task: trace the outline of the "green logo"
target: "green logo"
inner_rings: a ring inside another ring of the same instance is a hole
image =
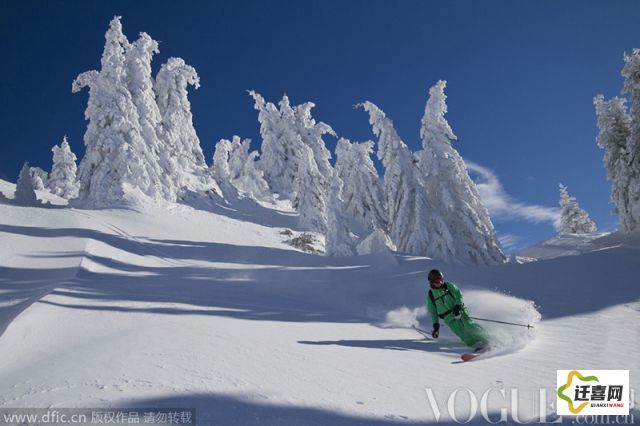
[[[558,397],[567,402],[569,406],[569,410],[574,414],[579,414],[590,402],[584,402],[576,407],[574,405],[574,401],[563,393],[566,389],[570,387],[572,383],[574,376],[584,382],[594,381],[599,382],[599,379],[595,376],[583,376],[579,371],[573,370],[569,372],[567,379],[567,383],[562,386],[558,388],[557,393]]]

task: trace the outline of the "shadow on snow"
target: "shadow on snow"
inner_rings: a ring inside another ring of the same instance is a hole
[[[319,408],[294,406],[270,403],[266,397],[256,396],[252,398],[226,395],[197,393],[180,396],[171,396],[134,400],[128,402],[123,408],[153,407],[158,408],[195,408],[197,425],[223,425],[246,426],[252,425],[277,426],[376,426],[421,425],[429,424],[422,420],[413,420],[405,416],[391,413],[374,417],[357,416]],[[475,419],[465,424],[487,424],[481,417],[476,423]],[[354,406],[366,406],[365,402],[353,400]],[[442,421],[436,424],[448,426],[458,423]],[[425,406],[429,405],[425,396]]]
[[[0,288],[7,290],[1,298],[22,297],[23,302],[0,309],[0,331],[21,311],[48,293],[68,298],[42,301],[66,308],[183,315],[215,315],[244,319],[290,321],[368,322],[381,320],[388,311],[402,306],[415,307],[423,304],[425,295],[424,273],[437,264],[429,259],[390,254],[340,258],[311,255],[292,250],[191,241],[147,239],[128,235],[116,235],[88,229],[64,228],[58,229],[0,224],[0,232],[45,238],[74,237],[102,242],[129,255],[157,258],[159,266],[142,266],[91,252],[37,253],[32,257],[77,257],[85,260],[77,271],[0,268]],[[506,265],[490,268],[455,266],[455,276],[448,276],[463,286],[476,285],[501,289],[515,296],[535,300],[546,319],[590,312],[610,306],[637,300],[636,285],[629,281],[640,274],[640,262],[628,262],[635,253],[622,246],[606,251],[519,265]],[[555,282],[552,277],[557,270],[572,271],[575,275],[569,282]],[[609,284],[604,290],[599,282],[604,268]],[[194,261],[210,262],[201,266],[188,263]],[[571,303],[579,293],[581,303]],[[72,280],[51,277],[74,276]],[[139,305],[127,302],[146,302]],[[178,307],[166,304],[184,304]]]

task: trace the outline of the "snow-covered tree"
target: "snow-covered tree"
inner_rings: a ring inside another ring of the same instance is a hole
[[[421,136],[423,149],[417,155],[421,181],[428,198],[425,210],[416,214],[425,216],[420,218],[428,232],[421,235],[416,233],[412,234],[409,246],[418,251],[438,259],[485,264],[503,263],[505,258],[498,241],[488,211],[481,201],[476,187],[469,175],[463,159],[452,145],[452,141],[457,139],[444,116],[447,112],[446,97],[444,93],[446,81],[438,81],[430,90],[422,121]]]
[[[213,158],[212,173],[217,182],[223,189],[223,193],[228,192],[224,195],[229,195],[229,185],[232,185],[239,192],[256,200],[262,200],[267,198],[270,194],[268,183],[264,180],[262,171],[257,166],[256,159],[258,155],[257,151],[249,152],[251,140],[247,139],[241,140],[239,136],[233,136],[232,140],[221,139],[216,145]]]
[[[236,182],[237,187],[254,199],[259,200],[265,200],[272,197],[269,187],[264,177],[263,171],[257,167],[257,162],[259,155],[258,151],[255,150],[250,152],[248,157],[246,159],[243,172]]]
[[[239,136],[234,136],[232,140],[224,139],[220,139],[216,145],[213,155],[213,163],[211,166],[211,172],[213,176],[220,185],[227,184],[232,184],[235,179],[242,173],[243,166],[238,164],[238,160],[241,155],[236,152],[239,151],[238,144],[242,150],[243,146]]]
[[[604,150],[604,163],[608,178],[612,183],[611,199],[615,205],[615,210],[619,217],[622,230],[628,232],[637,228],[640,223],[640,217],[634,216],[632,212],[632,201],[629,193],[630,183],[633,177],[629,167],[632,155],[627,146],[631,131],[631,118],[627,112],[624,98],[615,97],[608,101],[604,101],[603,95],[597,95],[594,100],[599,132],[597,139],[598,146]]]
[[[559,232],[561,234],[586,234],[596,232],[597,229],[595,224],[589,217],[586,211],[580,208],[575,198],[570,196],[566,186],[559,184],[561,213]]]
[[[34,189],[32,181],[28,162],[25,161],[18,178],[14,196],[14,203],[25,206],[33,206],[39,204]]]
[[[384,194],[389,226],[389,235],[399,250],[409,253],[429,256],[443,260],[484,264],[504,263],[504,258],[487,210],[480,201],[477,190],[469,176],[463,160],[450,143],[456,138],[444,116],[447,111],[444,92],[445,82],[441,81],[431,88],[422,123],[421,135],[423,146],[421,151],[413,155],[396,132],[390,119],[374,104],[366,102],[362,105],[369,113],[374,132],[379,138],[378,157],[385,167],[384,180]]]
[[[262,200],[268,198],[271,194],[263,173],[257,166],[258,151],[250,151],[251,140],[247,139],[241,140],[239,136],[234,136],[231,142],[231,150],[229,153],[229,166],[231,174],[231,180],[234,186],[242,193],[256,200]]]
[[[198,136],[193,125],[193,120],[190,103],[188,99],[188,86],[192,85],[195,89],[199,89],[199,78],[195,69],[187,64],[180,58],[170,58],[161,68],[156,77],[154,89],[161,118],[159,135],[164,145],[165,154],[171,159],[171,166],[174,170],[172,177],[175,185],[178,190],[185,188],[195,191],[212,188],[216,184],[211,181]]]
[[[35,190],[42,190],[46,189],[47,184],[49,177],[47,172],[41,168],[37,167],[30,167],[30,173],[32,181],[32,185]]]
[[[633,49],[632,54],[624,57],[625,64],[622,71],[622,75],[624,79],[623,91],[629,95],[631,102],[630,114],[631,122],[630,132],[627,146],[629,152],[632,156],[630,165],[636,170],[640,167],[640,49]]]
[[[369,113],[369,121],[372,126],[374,134],[379,138],[377,155],[385,168],[383,193],[388,222],[388,233],[398,250],[411,253],[413,252],[408,245],[413,234],[420,225],[416,216],[416,197],[420,190],[416,174],[416,169],[412,154],[395,130],[392,122],[381,109],[368,101],[358,105]]]
[[[327,211],[327,229],[325,241],[325,253],[329,256],[350,256],[354,255],[353,242],[348,225],[348,221],[345,217],[344,210],[344,205],[342,197],[343,185],[342,181],[336,172],[332,177],[329,193]]]
[[[260,169],[264,172],[264,176],[272,191],[277,192],[282,198],[295,199],[294,185],[302,159],[305,145],[297,131],[293,109],[286,94],[279,103],[279,108],[270,102],[266,102],[263,97],[254,91],[249,92],[255,101],[254,108],[259,111],[258,119],[260,123],[260,133],[262,138],[261,153],[259,164]]]
[[[326,147],[323,137],[326,134],[336,137],[336,133],[329,125],[323,122],[316,122],[311,115],[311,110],[316,105],[310,101],[294,107],[295,128],[303,143],[312,149],[314,159],[321,177],[319,184],[325,193],[329,191],[330,180],[333,170],[330,163],[331,153]]]
[[[629,203],[628,210],[629,217],[627,221],[630,230],[640,229],[640,49],[633,49],[632,53],[624,57],[625,64],[622,71],[624,79],[623,91],[628,93],[631,101],[630,116],[630,133],[628,137],[626,147],[629,157],[626,169],[629,177],[628,182],[628,199]]]
[[[53,155],[53,163],[51,173],[48,182],[48,188],[54,194],[67,199],[75,198],[78,194],[79,186],[76,177],[77,170],[76,161],[77,159],[74,153],[72,152],[67,140],[67,136],[64,136],[63,140],[60,146],[55,145],[52,149]]]
[[[127,201],[128,195],[135,197],[140,194],[155,198],[165,197],[165,182],[162,169],[157,156],[145,141],[144,132],[140,125],[140,119],[138,109],[129,88],[130,84],[125,53],[131,46],[122,31],[121,18],[117,16],[110,22],[110,27],[105,36],[106,42],[101,61],[101,70],[84,72],[77,77],[72,86],[73,93],[89,86],[89,100],[85,115],[89,123],[84,137],[86,152],[78,168],[78,177],[80,184],[79,199],[100,206],[110,207]]]
[[[294,200],[293,205],[299,213],[300,223],[304,228],[322,233],[326,233],[327,227],[327,193],[322,184],[325,180],[318,169],[314,156],[313,149],[303,144],[301,148],[302,153],[296,178],[294,182],[293,189],[296,195]]]
[[[251,140],[247,138],[243,140],[238,136],[233,136],[231,143],[231,149],[229,153],[229,167],[231,175],[231,180],[235,182],[241,177],[244,172],[246,163],[250,154],[249,152]]]
[[[382,230],[387,229],[387,218],[382,188],[378,173],[371,158],[373,151],[373,141],[368,141],[361,143],[351,143],[348,139],[342,138],[337,142],[335,172],[343,183],[342,194],[346,213],[359,223],[371,231],[377,228]]]
[[[271,102],[266,102],[263,97],[253,91],[248,92],[255,101],[254,108],[259,111],[260,132],[262,137],[261,154],[258,164],[271,189],[283,198],[294,200],[298,197],[295,191],[296,181],[300,173],[301,163],[307,161],[307,147],[311,150],[315,169],[319,171],[319,175],[314,178],[320,187],[319,192],[327,193],[332,170],[329,160],[331,156],[322,138],[326,134],[335,135],[331,127],[324,123],[315,121],[312,117],[310,112],[315,104],[308,102],[292,108],[289,99],[285,94],[279,104],[279,108]]]
[[[231,176],[231,171],[229,165],[229,157],[232,147],[231,141],[222,138],[215,146],[215,147],[211,169],[211,173],[221,189],[224,197],[228,197],[232,191]]]
[[[162,144],[158,134],[161,120],[160,113],[153,88],[154,82],[152,77],[151,62],[154,54],[159,53],[158,42],[154,40],[146,33],[142,32],[136,41],[125,46],[125,63],[127,87],[131,95],[131,99],[136,108],[138,125],[146,147],[141,153],[144,164],[153,169],[151,173],[159,178],[156,190],[164,199],[174,201],[177,190],[172,179],[176,174],[171,155]]]
[[[321,232],[325,232],[327,224],[326,208],[329,180],[333,172],[329,162],[330,155],[321,137],[326,133],[334,134],[333,130],[323,122],[318,123],[312,118],[310,113],[313,103],[306,103],[293,108],[285,94],[279,104],[279,108],[255,92],[249,91],[255,102],[254,108],[259,111],[260,132],[262,137],[261,155],[258,164],[271,190],[277,193],[282,198],[291,200],[300,214],[300,223],[309,229]]]

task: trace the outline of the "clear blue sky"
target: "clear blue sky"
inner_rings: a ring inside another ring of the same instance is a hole
[[[113,15],[121,15],[125,34],[133,41],[142,30],[160,42],[161,53],[154,58],[154,71],[170,56],[180,56],[197,69],[203,87],[190,93],[194,122],[209,163],[217,140],[237,134],[259,142],[259,123],[246,89],[254,89],[273,102],[286,92],[294,103],[315,101],[314,117],[331,125],[340,136],[359,141],[373,138],[365,113],[351,105],[369,99],[391,116],[401,137],[414,149],[419,148],[419,127],[429,87],[439,79],[448,80],[448,119],[459,140],[456,146],[465,159],[486,168],[499,182],[509,207],[493,217],[495,226],[510,250],[556,234],[547,220],[537,224],[518,215],[518,207],[557,207],[559,182],[563,182],[602,229],[611,229],[618,222],[609,203],[610,188],[602,163],[602,151],[594,144],[597,131],[592,100],[595,94],[618,95],[622,86],[623,53],[640,46],[640,1],[357,1],[87,1],[57,1],[3,0],[0,6],[0,96],[0,126],[2,138],[0,177],[14,182],[24,160],[49,170],[51,166],[51,148],[67,134],[74,153],[82,157],[87,93],[71,94],[71,83],[79,72],[98,68],[107,27]],[[337,141],[328,137],[330,150]]]

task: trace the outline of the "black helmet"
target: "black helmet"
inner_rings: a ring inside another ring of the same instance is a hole
[[[429,272],[428,276],[428,280],[431,284],[432,283],[438,278],[440,278],[444,279],[444,276],[442,272],[437,269],[433,269]]]

